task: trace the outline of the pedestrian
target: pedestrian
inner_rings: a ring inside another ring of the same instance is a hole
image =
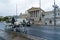
[[[24,19],[23,21],[23,26],[25,26],[26,25],[26,21]]]
[[[13,16],[12,20],[12,24],[14,24],[15,20]]]
[[[12,19],[12,28],[15,28],[14,21],[15,23],[15,20],[13,16]]]

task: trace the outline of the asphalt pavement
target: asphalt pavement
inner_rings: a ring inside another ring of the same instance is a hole
[[[27,35],[28,34],[39,37],[43,38],[47,40],[60,40],[60,27],[58,26],[35,26],[33,27],[25,27],[27,31]]]
[[[32,40],[27,38],[26,38],[22,36],[18,35],[15,33],[7,32],[5,31],[5,27],[4,22],[0,22],[0,40]]]
[[[22,30],[26,30],[27,31],[26,35],[27,34],[34,36],[43,38],[47,40],[60,40],[60,26],[39,26],[33,25],[35,26],[27,27],[28,26],[22,27]],[[3,31],[5,27],[4,26],[2,23],[0,23],[1,27],[0,25],[0,29],[3,29]],[[0,34],[1,35],[4,33]]]

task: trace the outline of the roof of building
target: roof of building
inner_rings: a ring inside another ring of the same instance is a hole
[[[44,12],[46,13],[50,12],[50,13],[55,11],[53,10],[49,11]],[[56,11],[60,11],[60,8],[59,8],[57,9],[56,10]]]
[[[38,7],[33,7],[29,9],[26,11],[31,11],[40,10],[46,12],[44,10]]]

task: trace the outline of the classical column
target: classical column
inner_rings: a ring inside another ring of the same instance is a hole
[[[34,12],[34,18],[35,16],[35,10]]]

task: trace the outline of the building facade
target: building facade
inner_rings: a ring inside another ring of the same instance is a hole
[[[37,22],[39,22],[41,18],[41,14],[45,12],[40,8],[33,7],[27,10],[27,11],[29,15],[29,19],[32,21]]]
[[[42,21],[44,25],[54,25],[54,11],[47,11],[49,12],[45,12],[44,15],[45,15],[43,19],[42,17]],[[60,25],[60,9],[57,9],[56,12],[56,25]]]

